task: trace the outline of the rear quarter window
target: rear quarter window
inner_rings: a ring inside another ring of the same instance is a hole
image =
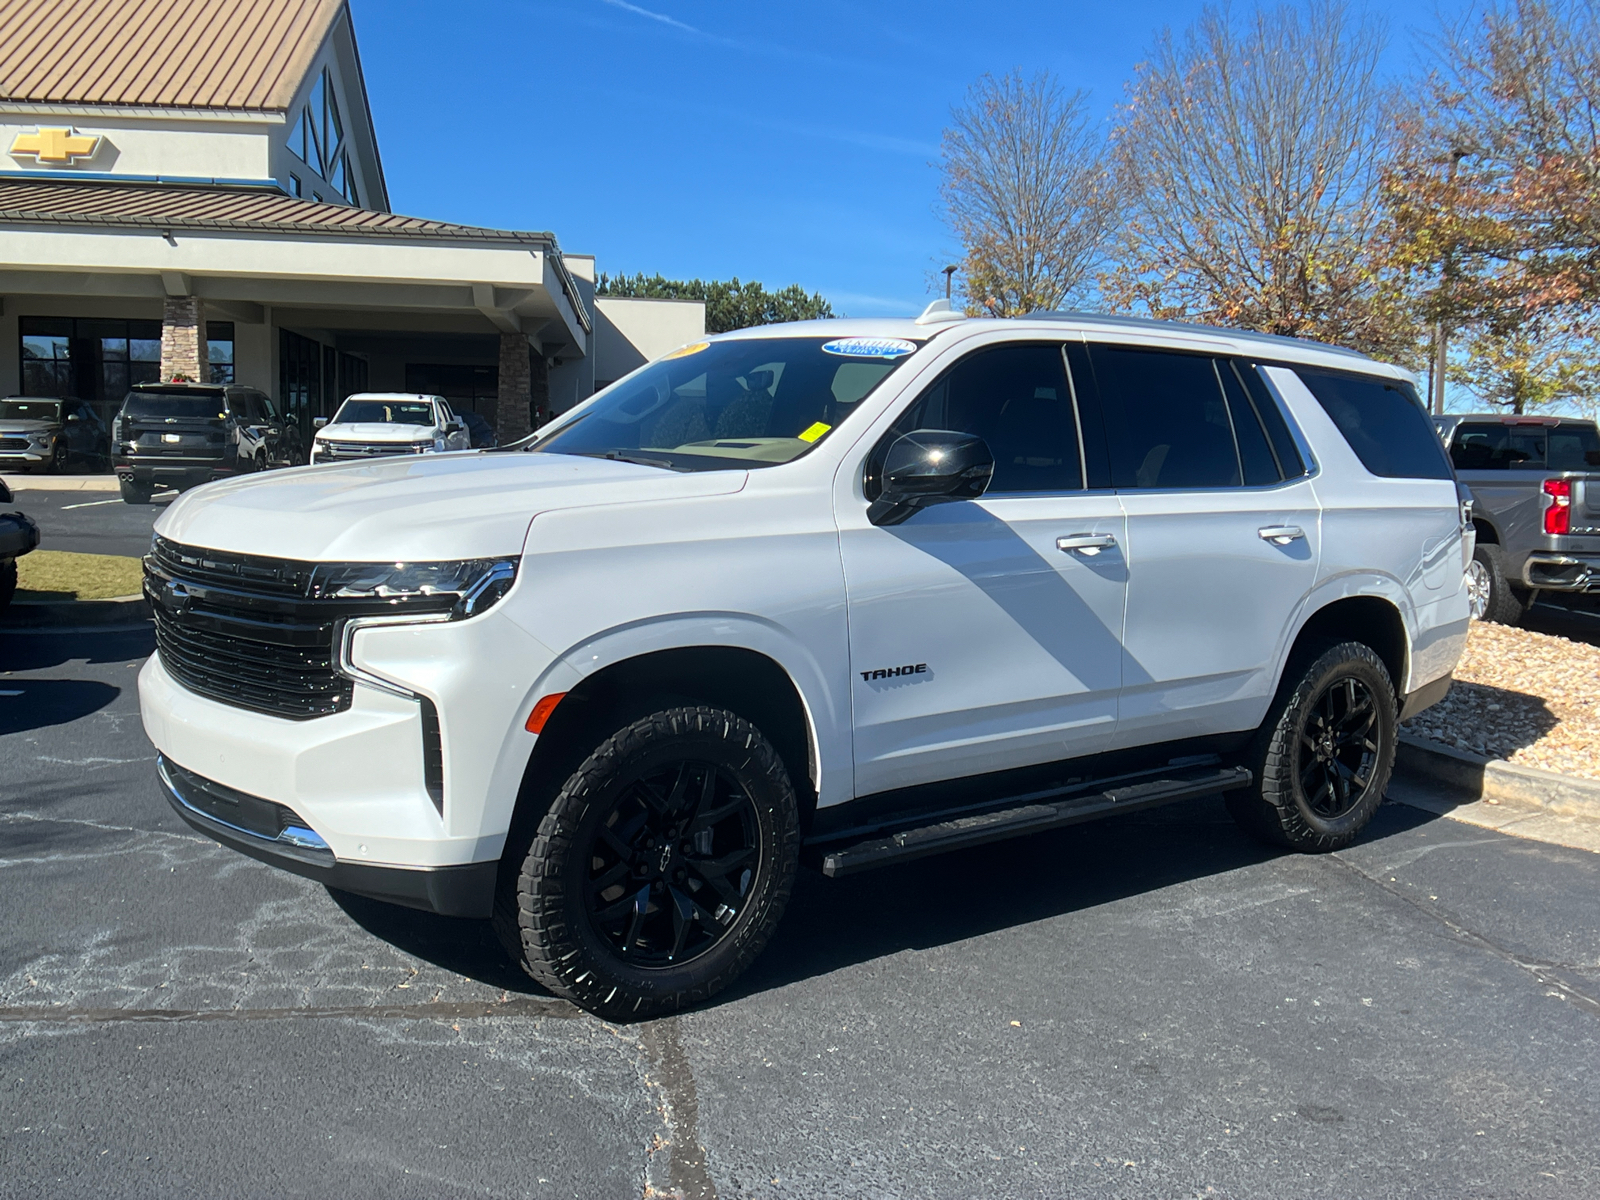
[[[1451,479],[1454,474],[1438,435],[1414,388],[1404,381],[1296,365],[1294,370],[1339,430],[1366,469],[1376,476],[1394,478]]]

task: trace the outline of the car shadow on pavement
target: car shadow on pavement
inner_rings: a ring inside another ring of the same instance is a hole
[[[1600,595],[1575,595],[1562,598],[1559,602],[1541,600],[1530,609],[1519,624],[1521,628],[1595,646],[1600,646]]]
[[[516,994],[549,995],[511,960],[498,941],[488,921],[444,917],[328,888],[329,897],[361,928],[407,954],[458,975]]]
[[[883,868],[843,879],[830,879],[802,866],[790,904],[771,942],[748,971],[709,1004],[714,1006],[908,950],[926,950],[1266,862],[1285,853],[1262,845],[1236,828],[1216,797]],[[510,961],[486,922],[446,918],[328,889],[331,897],[361,928],[410,955],[457,974],[515,994],[548,995]],[[1384,804],[1361,841],[1390,836],[1438,819],[1436,815],[1396,804]]]
[[[100,631],[11,630],[0,628],[0,672],[47,670],[68,662],[81,661],[94,665],[142,660],[155,651],[154,626],[146,623],[136,628],[122,628]],[[0,689],[21,686],[7,681],[0,675]]]
[[[69,723],[109,706],[121,693],[121,689],[103,682],[83,680],[13,680],[0,677],[0,736]]]
[[[1494,686],[1457,681],[1443,699],[1401,725],[1401,732],[1496,759],[1508,759],[1517,751],[1534,745],[1557,728],[1561,720],[1541,697]]]

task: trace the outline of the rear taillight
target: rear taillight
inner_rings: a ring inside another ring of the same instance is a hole
[[[1564,535],[1570,533],[1571,491],[1571,481],[1563,479],[1546,479],[1543,484],[1543,492],[1550,498],[1543,516],[1543,526],[1545,534],[1556,535]]]

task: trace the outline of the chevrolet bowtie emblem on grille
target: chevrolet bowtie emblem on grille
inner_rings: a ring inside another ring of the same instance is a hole
[[[181,612],[186,609],[191,595],[182,584],[175,580],[169,580],[165,585],[163,598],[164,606],[176,611]]]
[[[41,128],[31,133],[21,133],[16,136],[10,148],[10,155],[32,155],[41,163],[67,164],[81,158],[92,157],[101,142],[100,136],[77,134],[70,128]]]

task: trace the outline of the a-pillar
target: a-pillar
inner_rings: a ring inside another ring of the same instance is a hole
[[[202,301],[194,296],[168,297],[164,300],[161,347],[160,380],[169,382],[179,377],[195,382],[209,382],[209,370]]]
[[[531,431],[530,406],[532,402],[533,363],[536,359],[540,369],[545,365],[542,354],[531,355],[527,336],[521,333],[502,332],[500,336],[496,420],[496,435],[500,444],[505,445],[525,436]],[[547,399],[548,387],[547,378],[541,369],[539,373]]]

